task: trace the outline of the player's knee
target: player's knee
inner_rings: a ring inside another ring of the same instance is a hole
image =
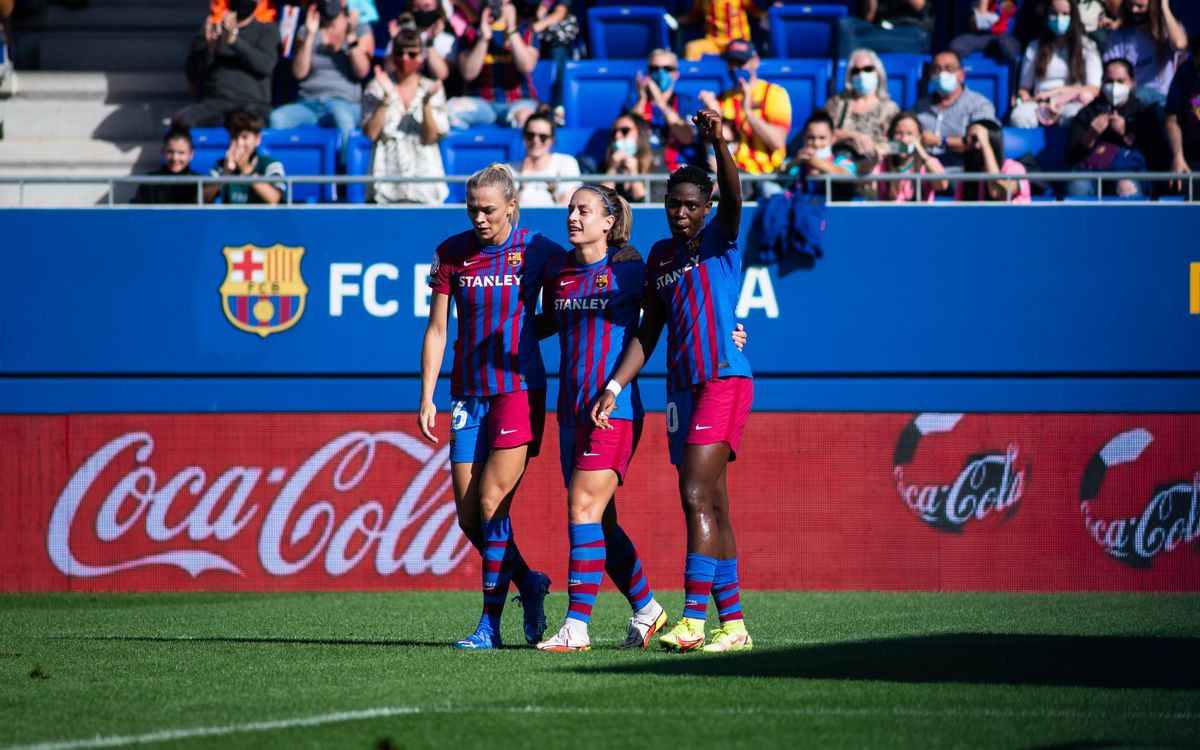
[[[680,493],[682,505],[685,512],[689,514],[706,513],[711,513],[712,505],[712,494],[710,489],[701,483],[684,480],[680,484]]]

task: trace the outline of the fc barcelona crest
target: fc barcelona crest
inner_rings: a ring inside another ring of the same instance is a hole
[[[609,284],[609,276],[607,272],[603,272],[595,274],[593,281],[594,284],[597,289],[602,290],[606,288]]]
[[[303,314],[308,290],[301,275],[301,260],[305,248],[277,245],[264,249],[250,244],[239,247],[224,247],[223,251],[227,265],[227,274],[220,288],[224,315],[234,327],[263,337],[292,328]]]
[[[507,253],[507,261],[509,265],[521,265],[523,254],[521,250],[512,250]]]

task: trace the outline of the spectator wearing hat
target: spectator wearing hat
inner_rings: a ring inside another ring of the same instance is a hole
[[[188,127],[208,127],[220,125],[228,114],[235,110],[249,110],[264,118],[271,112],[272,74],[280,56],[281,41],[277,24],[260,21],[255,15],[259,4],[254,0],[232,0],[228,11],[217,21],[208,18],[195,38],[185,66],[187,78],[203,94],[203,100],[182,109],[175,116],[175,121]]]
[[[679,76],[677,55],[666,49],[655,49],[648,55],[646,72],[637,74],[635,88],[623,106],[623,111],[636,115],[649,126],[650,147],[657,153],[661,153],[666,171],[671,172],[683,165],[696,162],[696,130],[685,114],[680,111],[681,100],[675,89]]]
[[[292,73],[299,82],[298,101],[279,107],[270,114],[270,128],[285,129],[306,125],[334,126],[339,131],[339,147],[343,152],[352,130],[358,126],[361,115],[361,82],[371,71],[373,44],[365,43],[366,34],[351,26],[351,20],[344,11],[341,0],[319,0],[308,6],[303,27],[299,29],[292,64]]]
[[[914,108],[922,127],[922,143],[930,154],[937,157],[948,170],[962,167],[963,162],[964,140],[968,125],[975,120],[995,120],[995,106],[988,98],[966,87],[962,61],[954,51],[946,50],[935,55],[929,69],[930,94],[919,99]]]
[[[928,53],[934,25],[933,8],[934,0],[861,0],[859,15],[840,19],[838,37],[839,57],[846,58],[852,50],[861,47],[869,48],[878,53]]]
[[[728,44],[724,55],[732,85],[718,98],[712,91],[701,91],[699,97],[704,107],[721,112],[734,137],[730,144],[734,151],[734,159],[740,171],[755,175],[779,171],[786,157],[786,143],[792,120],[792,110],[789,95],[783,87],[758,78],[757,71],[760,61],[755,45],[751,41],[735,39]]]
[[[706,55],[721,55],[731,41],[751,39],[751,17],[762,18],[765,12],[752,0],[697,0],[688,12],[678,20],[683,25],[703,24],[704,37],[687,43],[684,48],[685,59],[695,61]]]

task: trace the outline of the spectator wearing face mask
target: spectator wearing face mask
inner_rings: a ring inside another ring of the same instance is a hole
[[[1170,88],[1166,108],[1166,133],[1171,160],[1171,172],[1188,173],[1200,170],[1200,35],[1191,40],[1191,59],[1180,65]],[[1189,200],[1200,200],[1200,183],[1192,182],[1194,191],[1190,196]],[[1184,190],[1186,182],[1176,181],[1173,187]]]
[[[371,71],[373,45],[364,44],[364,38],[371,35],[351,25],[351,20],[343,9],[342,0],[318,0],[307,7],[304,24],[298,31],[291,67],[293,74],[299,82],[298,100],[280,107],[271,113],[269,124],[272,129],[286,129],[309,125],[336,127],[339,133],[339,149],[344,150],[351,132],[359,124],[361,117],[361,88],[360,83]]]
[[[971,11],[967,18],[968,32],[955,37],[949,46],[961,59],[979,52],[1002,62],[1013,63],[1021,57],[1021,42],[1015,35],[1016,25],[1016,16],[1021,4],[1020,0],[969,0]]]
[[[840,19],[838,38],[839,57],[848,57],[850,51],[863,46],[879,53],[928,53],[934,27],[933,0],[860,0],[859,14]]]
[[[1032,128],[1057,124],[1068,126],[1076,113],[1099,94],[1102,72],[1099,52],[1094,42],[1083,34],[1076,0],[1043,0],[1039,7],[1039,14],[1042,20],[1040,37],[1029,44],[1025,52],[1020,75],[1017,104],[1009,117],[1013,127]]]
[[[888,128],[888,153],[875,167],[872,174],[906,174],[937,175],[944,174],[944,169],[939,160],[928,153],[921,142],[921,124],[913,112],[901,112],[892,119]],[[918,199],[916,181],[878,182],[875,187],[877,199],[881,201],[908,202],[917,201],[934,202],[936,193],[947,190],[948,181],[935,179],[921,180],[920,195]]]
[[[968,125],[975,120],[995,120],[995,105],[984,96],[967,88],[961,60],[954,51],[946,50],[934,56],[929,71],[931,93],[919,99],[914,109],[923,128],[922,143],[930,154],[937,156],[944,166],[949,170],[961,167],[963,163],[964,139]]]
[[[787,136],[791,126],[792,108],[786,88],[757,78],[757,71],[760,61],[754,43],[744,40],[734,40],[729,43],[724,55],[732,84],[718,99],[712,91],[701,91],[699,97],[704,107],[721,112],[725,121],[729,124],[735,139],[730,145],[734,149],[734,158],[739,170],[751,174],[765,174],[778,171],[785,161]]]
[[[635,114],[628,113],[617,117],[610,130],[610,141],[603,170],[606,175],[625,176],[665,173],[661,159],[657,157],[650,145],[649,130],[647,123]],[[638,202],[648,199],[654,202],[662,202],[666,194],[666,182],[651,183],[648,190],[646,183],[633,180],[602,183],[615,190],[625,201]]]
[[[969,124],[964,141],[964,173],[1023,175],[1027,172],[1021,163],[1004,157],[1003,129],[996,120],[980,120]],[[999,178],[992,180],[960,181],[955,184],[955,200],[969,202],[977,201],[1023,203],[1029,203],[1031,192],[1028,180]]]
[[[1105,65],[1101,96],[1079,112],[1072,124],[1068,142],[1067,159],[1076,171],[1097,172],[1134,172],[1146,170],[1148,165],[1161,166],[1165,162],[1161,122],[1156,109],[1132,96],[1133,82],[1133,66],[1129,61],[1114,58]],[[1104,194],[1131,197],[1145,195],[1145,186],[1130,180],[1104,182]],[[1097,189],[1096,180],[1084,179],[1068,183],[1065,193],[1072,196],[1095,196]]]
[[[362,132],[374,142],[371,174],[378,176],[444,176],[444,167],[437,143],[450,131],[442,82],[420,75],[426,54],[422,35],[416,29],[401,29],[392,41],[391,72],[375,65],[375,75],[364,92]],[[377,182],[374,187],[375,203],[415,203],[434,205],[444,202],[449,192],[446,182],[403,183]]]
[[[824,182],[808,179],[814,175],[833,174],[837,175],[858,174],[853,152],[833,141],[834,123],[826,111],[818,110],[809,117],[805,124],[802,135],[802,147],[794,157],[785,165],[784,170],[789,178],[796,178],[794,191],[824,195],[826,190]],[[855,191],[852,183],[835,183],[832,188],[832,197],[836,200],[849,200]]]
[[[625,103],[622,109],[638,116],[648,124],[651,148],[662,155],[665,167],[669,173],[686,164],[696,164],[696,132],[694,126],[680,110],[681,101],[674,89],[679,78],[678,61],[675,53],[665,49],[655,49],[648,55],[647,71],[636,75],[635,89]]]
[[[151,176],[200,176],[189,167],[194,155],[193,139],[186,128],[172,127],[164,137],[162,151],[163,163],[160,168],[147,174]],[[198,192],[196,183],[182,183],[176,184],[140,184],[133,199],[134,204],[198,204]]]
[[[847,66],[843,91],[827,101],[824,107],[834,122],[834,141],[850,143],[860,156],[873,160],[881,153],[886,153],[887,131],[890,121],[899,113],[899,107],[888,95],[886,70],[877,54],[867,49],[858,49],[851,54]]]
[[[1176,68],[1176,53],[1188,48],[1188,35],[1183,26],[1172,13],[1169,0],[1124,0],[1121,9],[1120,27],[1109,35],[1108,47],[1104,55],[1105,60],[1120,58],[1128,60],[1133,64],[1135,75],[1135,96],[1157,106],[1164,105]]]
[[[425,62],[421,71],[422,75],[444,82],[450,75],[450,68],[447,58],[451,55],[456,38],[449,31],[449,23],[440,0],[409,0],[407,10],[398,17],[387,24],[390,39],[385,52],[385,57],[391,58],[393,40],[401,30],[415,30],[420,34],[426,54]]]
[[[266,4],[266,0],[230,0],[229,8],[219,20],[208,19],[194,41],[185,66],[187,78],[203,94],[203,100],[177,111],[174,120],[189,127],[208,127],[220,125],[229,113],[236,110],[249,110],[266,119],[271,109],[272,74],[280,55],[281,44],[278,26],[272,22],[263,22],[256,17],[256,12]]]
[[[574,156],[554,152],[556,126],[552,116],[543,110],[528,117],[523,127],[523,140],[526,154],[521,162],[515,162],[509,165],[514,174],[524,177],[543,178],[519,183],[520,191],[518,197],[520,206],[550,206],[567,204],[576,189],[583,184],[577,179],[581,173],[578,162]]]

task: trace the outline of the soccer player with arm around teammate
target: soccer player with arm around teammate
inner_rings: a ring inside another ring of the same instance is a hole
[[[545,574],[529,570],[516,545],[509,516],[511,502],[529,459],[538,453],[545,416],[545,371],[538,346],[535,313],[545,263],[567,251],[540,234],[517,226],[519,213],[516,188],[510,168],[495,163],[474,174],[467,183],[467,209],[473,229],[449,237],[437,248],[430,273],[431,311],[421,353],[421,397],[418,422],[422,434],[433,443],[436,412],[433,396],[444,353],[451,296],[460,315],[451,376],[450,456],[452,480],[459,526],[483,557],[483,612],[475,632],[455,644],[457,648],[481,650],[501,647],[500,619],[511,580],[517,585],[524,610],[524,636],[531,645],[540,641],[546,628],[543,603],[551,582]]]
[[[668,329],[667,362],[667,428],[672,463],[677,467],[681,499],[687,526],[684,615],[658,640],[664,649],[679,651],[726,651],[752,648],[742,615],[735,540],[730,523],[726,476],[727,464],[734,460],[753,400],[753,378],[746,356],[730,342],[741,277],[741,253],[737,243],[741,210],[741,182],[721,132],[721,114],[703,109],[693,118],[701,134],[714,144],[721,198],[714,221],[704,224],[711,209],[712,184],[706,173],[694,167],[682,167],[671,174],[665,206],[671,237],[655,244],[646,263],[647,287],[644,321],[626,348],[616,373],[591,410],[592,421],[601,428],[609,424],[619,394],[644,366],[664,326]],[[708,596],[716,599],[720,625],[706,646],[704,630]]]

